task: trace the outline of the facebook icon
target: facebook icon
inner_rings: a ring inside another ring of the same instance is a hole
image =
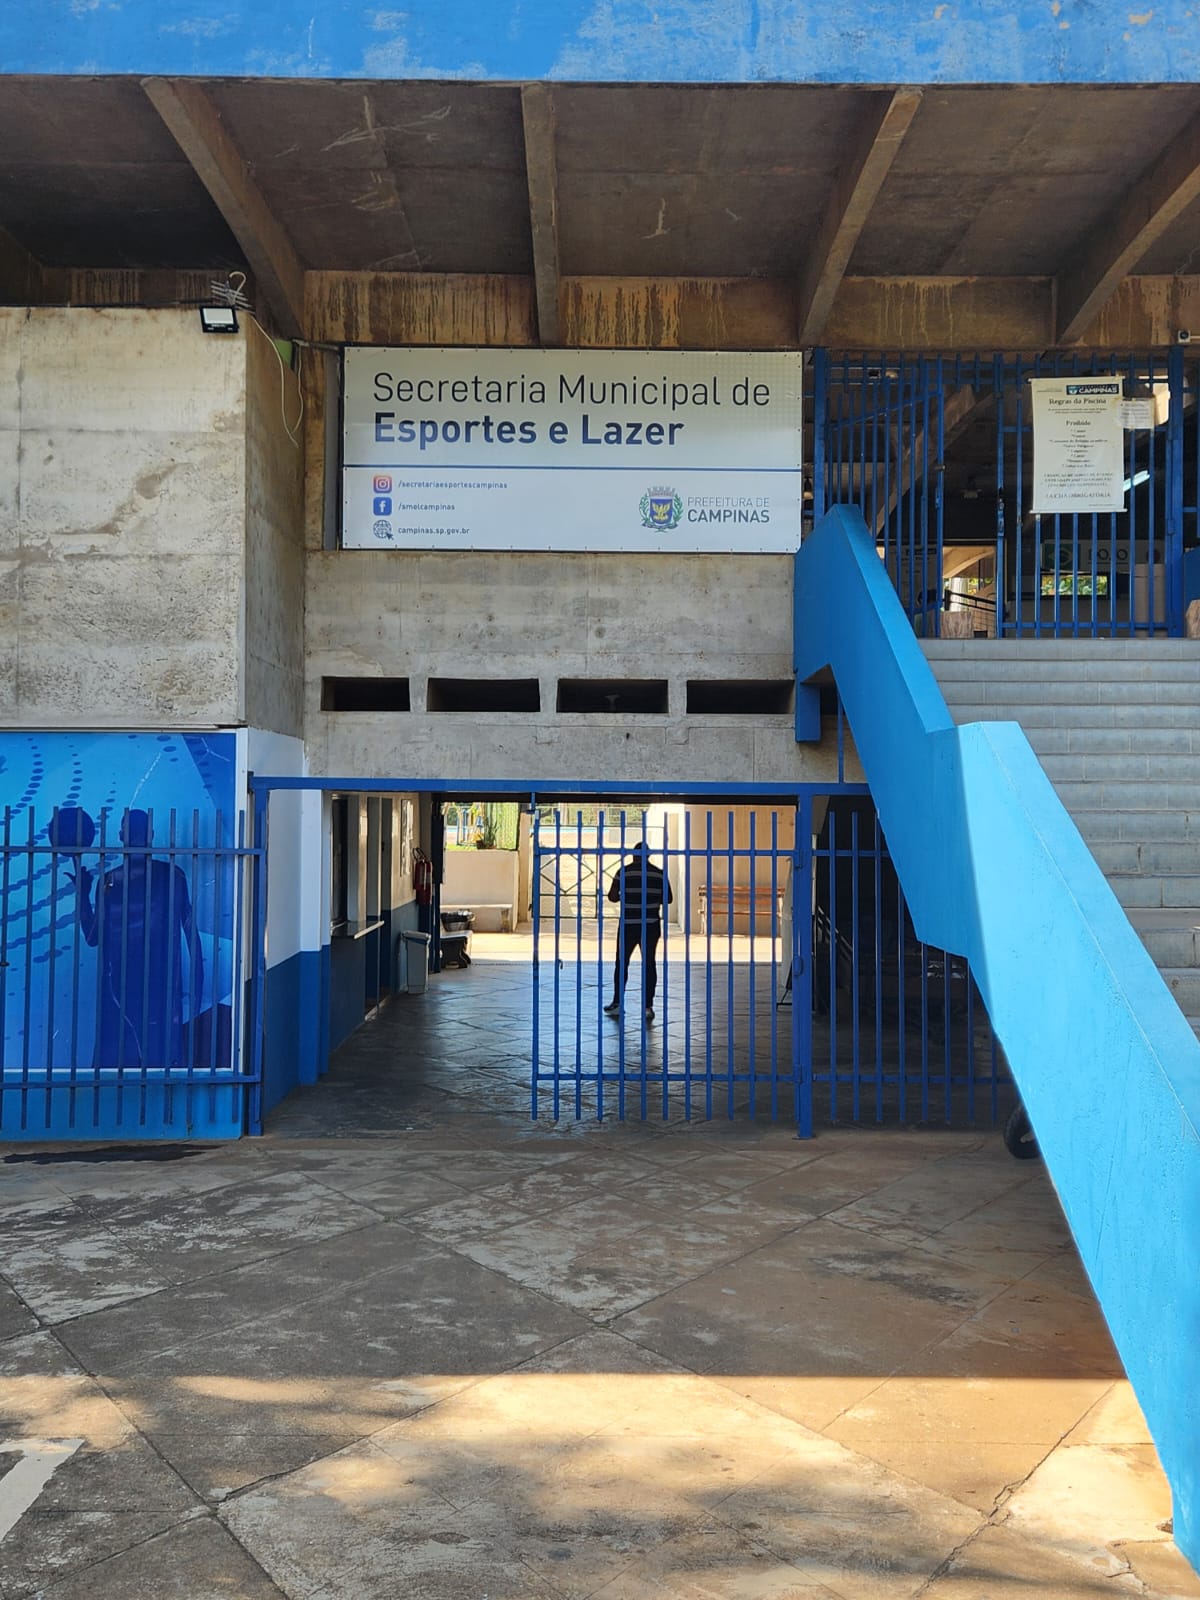
[[[392,511],[392,500],[390,496],[383,495],[373,497],[373,515],[377,517],[390,516]]]

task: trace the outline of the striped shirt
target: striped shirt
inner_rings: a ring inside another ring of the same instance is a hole
[[[614,876],[608,892],[608,900],[620,903],[622,916],[625,920],[640,923],[643,919],[643,889],[644,893],[644,920],[648,923],[658,923],[661,919],[661,907],[672,900],[670,885],[665,882],[663,870],[639,854],[623,865]]]

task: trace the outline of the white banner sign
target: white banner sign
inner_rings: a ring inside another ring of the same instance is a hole
[[[358,549],[791,552],[799,543],[802,478],[801,354],[666,353],[352,348],[344,354],[343,547]]]
[[[1119,378],[1067,378],[1031,378],[1034,443],[1033,512],[1048,514],[1122,511],[1124,507],[1124,438],[1122,422],[1122,385]]]

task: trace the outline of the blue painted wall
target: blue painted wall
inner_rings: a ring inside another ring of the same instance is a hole
[[[542,0],[509,0],[482,6],[475,0],[417,0],[401,9],[347,0],[176,0],[8,0],[0,9],[0,70],[10,73],[233,75],[259,77],[708,82],[993,83],[1192,81],[1200,76],[1200,27],[1192,0],[1159,0],[1142,5],[1073,0],[954,0],[949,5],[901,0]]]
[[[1194,1564],[1200,1562],[1200,1178],[1200,1046],[1017,726],[999,722],[955,727],[859,512],[835,507],[798,553],[796,573],[796,667],[802,678],[831,665],[919,938],[967,956],[1024,1098],[1083,1261],[1148,1421],[1175,1496],[1175,1540]]]
[[[366,941],[362,939],[336,938],[330,943],[329,1014],[328,1047],[331,1053],[364,1021],[367,977]]]
[[[269,969],[266,980],[263,1061],[263,1112],[268,1112],[300,1084],[314,1083],[327,1066],[327,1052],[322,1048],[321,989],[324,967],[321,951],[302,951]]]

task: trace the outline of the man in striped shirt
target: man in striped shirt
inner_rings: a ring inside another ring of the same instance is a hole
[[[640,945],[642,957],[644,1015],[647,1022],[655,1019],[653,1006],[657,987],[656,951],[660,940],[662,907],[671,902],[671,890],[662,869],[650,862],[647,844],[640,842],[634,848],[632,856],[615,874],[608,892],[608,900],[619,904],[621,912],[614,968],[613,998],[605,1008],[606,1015],[617,1016],[620,1012],[632,954]]]

